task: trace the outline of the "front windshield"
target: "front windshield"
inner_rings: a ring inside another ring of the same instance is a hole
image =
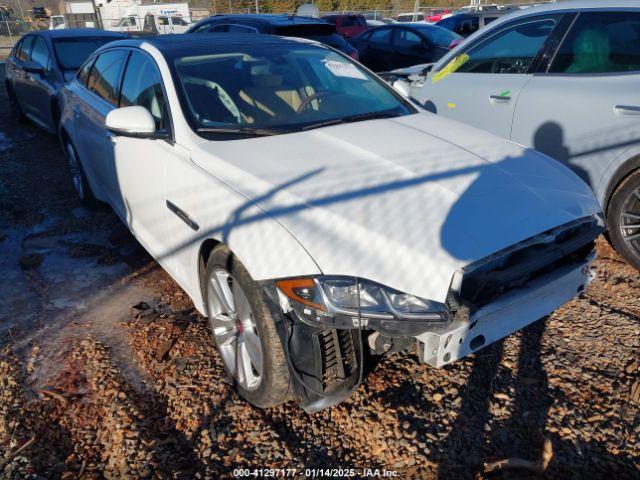
[[[330,49],[314,45],[283,43],[262,45],[233,45],[217,48],[217,53],[192,55],[175,58],[173,62],[184,94],[185,108],[197,130],[202,133],[219,133],[228,130],[272,134],[293,132],[337,123],[403,115],[414,113],[415,109],[400,98],[380,81],[346,58]]]
[[[54,40],[54,47],[55,53],[60,65],[63,70],[77,70],[82,64],[88,56],[98,48],[107,43],[118,39],[113,37],[78,37],[74,38],[62,38]]]

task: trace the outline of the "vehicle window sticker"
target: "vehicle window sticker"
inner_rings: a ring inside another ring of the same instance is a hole
[[[350,63],[335,61],[327,60],[323,63],[329,71],[334,75],[340,77],[352,78],[362,80],[367,80],[367,77],[363,73],[358,70],[356,66]]]
[[[439,71],[434,74],[432,78],[432,83],[434,84],[440,81],[456,71],[462,66],[470,60],[470,56],[466,53],[458,56],[453,59],[444,67]]]

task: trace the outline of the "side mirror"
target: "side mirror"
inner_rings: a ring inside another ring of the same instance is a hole
[[[403,80],[399,79],[393,82],[392,87],[405,98],[409,98],[410,97],[411,89],[410,84]]]
[[[141,106],[130,106],[112,110],[107,115],[105,121],[105,125],[107,129],[116,135],[141,138],[159,138],[163,136],[156,131],[155,122],[154,118],[148,110]]]
[[[45,74],[45,69],[38,63],[34,61],[28,61],[23,64],[23,70],[28,73],[36,74],[42,76]]]

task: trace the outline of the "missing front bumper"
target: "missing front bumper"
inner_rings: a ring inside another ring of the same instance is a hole
[[[592,279],[591,266],[596,254],[591,253],[585,261],[566,266],[547,275],[538,278],[522,288],[511,291],[473,313],[468,320],[455,320],[444,330],[436,332],[425,332],[416,337],[418,341],[420,361],[436,367],[440,367],[460,359],[523,328],[550,313],[582,292]]]

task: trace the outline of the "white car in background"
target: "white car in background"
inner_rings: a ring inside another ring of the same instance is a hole
[[[439,115],[463,122],[540,151],[568,166],[592,187],[606,214],[609,238],[618,252],[635,268],[640,269],[640,3],[623,0],[564,1],[517,11],[501,18],[478,32],[437,62],[426,75],[418,75],[415,67],[405,73],[413,79],[409,94],[423,106]],[[393,72],[396,79],[402,73]]]
[[[188,293],[198,310],[208,316],[220,356],[240,395],[262,408],[284,402],[293,392],[302,407],[311,412],[335,404],[348,396],[362,380],[364,349],[380,355],[418,346],[420,361],[439,367],[455,361],[543,317],[582,291],[589,282],[594,240],[602,230],[599,205],[588,187],[572,171],[537,153],[479,131],[418,110],[387,85],[347,57],[319,43],[253,34],[187,34],[115,42],[97,51],[65,89],[60,134],[70,165],[74,185],[82,200],[108,202],[141,243]]]

